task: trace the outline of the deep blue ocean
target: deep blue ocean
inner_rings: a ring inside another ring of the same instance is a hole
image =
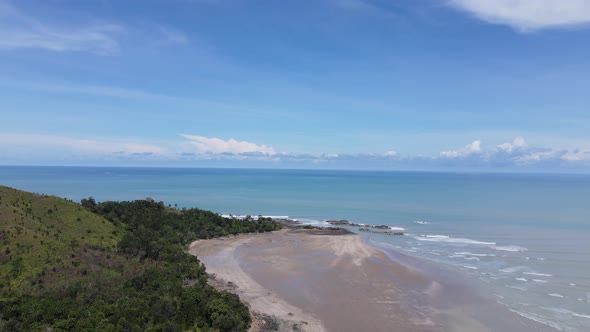
[[[76,201],[91,196],[98,200],[131,200],[149,197],[180,207],[196,207],[212,210],[221,214],[287,216],[318,225],[328,219],[345,219],[358,223],[382,224],[405,229],[406,236],[369,236],[368,241],[377,246],[434,262],[460,271],[480,285],[482,292],[518,314],[564,331],[590,331],[590,175],[441,173],[301,170],[138,168],[86,167],[23,167],[1,166],[0,171],[0,184],[24,190],[65,197]]]

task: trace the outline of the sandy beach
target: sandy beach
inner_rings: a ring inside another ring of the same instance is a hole
[[[491,331],[515,328],[520,331],[545,331],[544,327],[483,302],[476,296],[468,296],[463,292],[433,280],[420,271],[394,261],[383,252],[364,243],[361,237],[355,234],[339,235],[325,235],[321,232],[299,229],[288,229],[264,234],[248,234],[232,237],[197,241],[191,244],[189,251],[204,263],[208,272],[214,276],[211,281],[214,286],[234,292],[250,306],[254,319],[251,331]]]

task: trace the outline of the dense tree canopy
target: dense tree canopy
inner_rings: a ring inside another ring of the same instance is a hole
[[[63,265],[46,266],[33,278],[23,278],[22,287],[0,286],[0,331],[83,331],[246,331],[251,321],[249,311],[236,295],[218,291],[208,285],[205,267],[194,257],[185,252],[188,244],[195,239],[202,239],[248,232],[267,232],[281,227],[277,224],[265,218],[240,220],[224,218],[212,212],[198,209],[173,210],[160,202],[149,200],[98,203],[91,198],[82,200],[82,209],[103,217],[117,228],[111,233],[121,233],[116,248],[89,245],[83,237],[70,241],[66,247],[68,252],[59,262]],[[1,263],[19,276],[27,267],[17,255],[11,254]],[[9,246],[17,236],[13,228],[2,228],[0,242]]]

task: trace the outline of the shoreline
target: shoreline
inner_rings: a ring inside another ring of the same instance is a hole
[[[245,234],[224,238],[194,241],[188,251],[199,258],[212,276],[210,283],[216,287],[235,293],[249,306],[253,316],[252,331],[356,331],[360,330],[383,331],[491,331],[517,327],[519,331],[544,331],[543,327],[487,303],[464,287],[441,282],[431,274],[433,270],[415,269],[398,261],[382,248],[368,244],[364,237],[354,234],[329,235],[315,229],[287,228],[277,232],[258,234]],[[504,318],[504,322],[496,322],[498,315]]]
[[[198,257],[206,267],[210,277],[209,283],[219,290],[226,290],[238,295],[243,302],[249,307],[252,315],[252,326],[249,331],[264,331],[264,326],[276,324],[285,330],[289,326],[291,331],[306,331],[321,332],[326,331],[320,321],[311,314],[288,303],[277,295],[254,280],[239,267],[239,263],[234,255],[236,249],[252,240],[257,234],[241,234],[235,236],[204,240],[198,240],[191,243],[189,247],[189,253]],[[284,229],[273,233],[284,233]]]

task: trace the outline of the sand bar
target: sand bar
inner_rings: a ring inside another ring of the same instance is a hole
[[[524,331],[530,330],[545,331],[544,327],[510,314],[496,326],[498,315],[507,313],[492,306],[485,306],[478,300],[457,291],[449,289],[418,271],[395,262],[382,251],[364,243],[359,235],[324,235],[320,232],[298,229],[287,229],[278,232],[259,234],[248,234],[225,238],[197,241],[191,244],[189,251],[200,259],[215,278],[212,282],[216,287],[229,289],[247,303],[256,317],[252,331],[272,330],[293,331],[495,331],[506,328],[503,324],[508,324]],[[274,326],[270,330],[268,317],[272,317]]]

